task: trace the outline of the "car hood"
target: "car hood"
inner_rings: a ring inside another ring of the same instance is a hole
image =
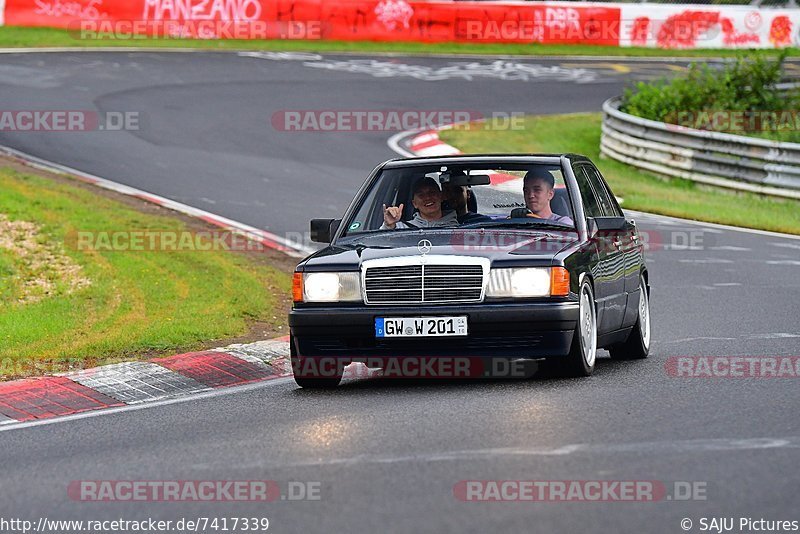
[[[577,242],[577,234],[573,232],[548,232],[477,230],[472,231],[424,231],[406,230],[373,234],[342,240],[315,253],[300,264],[301,268],[311,270],[329,270],[333,269],[356,270],[364,260],[403,256],[418,256],[422,254],[420,242],[426,240],[431,243],[427,254],[472,256],[489,258],[493,265],[506,264],[532,264],[549,265],[556,254]]]

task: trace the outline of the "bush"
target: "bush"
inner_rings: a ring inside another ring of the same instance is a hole
[[[728,112],[784,112],[773,116],[759,113],[757,126],[744,127],[745,131],[731,132],[786,141],[800,142],[800,125],[795,117],[800,106],[800,90],[780,91],[775,86],[781,82],[786,51],[782,51],[776,58],[760,57],[749,58],[742,56],[720,68],[714,68],[704,63],[693,63],[686,74],[673,79],[653,82],[638,82],[633,88],[625,91],[620,109],[627,113],[647,119],[708,129],[718,129],[715,125],[701,119],[709,117],[708,113],[720,111]]]

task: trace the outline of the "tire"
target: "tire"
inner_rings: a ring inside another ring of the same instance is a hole
[[[337,364],[336,369],[333,374],[326,373],[324,376],[319,371],[318,366],[308,359],[296,354],[294,338],[290,338],[290,354],[294,380],[299,387],[306,389],[331,389],[337,387],[342,380],[344,364]]]
[[[597,319],[596,306],[592,286],[588,279],[584,279],[579,289],[579,318],[574,333],[569,353],[564,359],[553,361],[557,366],[557,372],[560,376],[575,377],[583,377],[590,376],[595,368],[597,345]]]
[[[637,321],[625,342],[614,345],[608,348],[611,358],[615,360],[628,360],[643,359],[648,357],[651,338],[651,329],[649,305],[649,296],[644,278],[640,274],[640,297]]]

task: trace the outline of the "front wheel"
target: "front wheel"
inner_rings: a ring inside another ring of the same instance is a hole
[[[594,372],[597,347],[597,321],[596,308],[592,286],[586,278],[581,284],[579,292],[579,316],[569,353],[565,359],[560,362],[559,371],[563,376],[578,377],[590,376]]]
[[[630,360],[647,358],[649,351],[651,332],[649,305],[649,297],[644,277],[640,275],[638,315],[637,321],[625,342],[609,347],[609,352],[612,359],[619,360]]]

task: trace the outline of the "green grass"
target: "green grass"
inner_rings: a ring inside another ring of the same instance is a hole
[[[83,188],[6,168],[0,168],[0,212],[13,221],[28,221],[37,224],[41,241],[59,246],[63,252],[82,268],[82,276],[92,281],[90,286],[68,293],[61,288],[48,298],[32,303],[19,303],[19,284],[14,281],[20,274],[20,258],[0,247],[0,377],[55,371],[62,367],[91,365],[123,358],[127,359],[168,351],[190,350],[210,341],[246,334],[254,321],[274,324],[273,311],[290,287],[290,276],[241,254],[222,251],[98,251],[77,247],[73,232],[142,230],[159,231],[184,231],[187,225],[177,218],[148,215],[107,197],[97,195]]]
[[[138,38],[124,39],[79,39],[76,33],[62,29],[44,28],[27,28],[7,26],[0,28],[0,48],[28,47],[140,47],[189,48],[220,50],[252,50],[368,53],[385,52],[403,54],[461,54],[566,56],[575,55],[581,56],[706,57],[734,57],[743,51],[706,49],[690,50],[667,50],[648,48],[623,48],[608,46],[568,45],[470,43],[424,43],[312,40],[207,40]],[[746,52],[750,55],[775,55],[776,51],[753,49]],[[787,50],[789,56],[800,56],[800,47]]]
[[[586,155],[596,163],[617,196],[624,198],[624,208],[711,222],[796,234],[800,234],[800,202],[703,186],[687,180],[661,178],[610,159],[601,159],[599,154],[601,113],[581,113],[575,114],[525,117],[522,129],[498,131],[477,127],[473,129],[445,130],[439,135],[444,141],[457,147],[466,153],[555,153],[572,152]]]
[[[19,292],[18,284],[12,276],[16,271],[16,263],[14,257],[9,253],[0,248],[0,302],[6,301]]]

